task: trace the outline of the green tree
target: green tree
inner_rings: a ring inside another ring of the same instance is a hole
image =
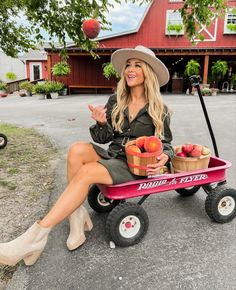
[[[50,41],[53,46],[54,37],[65,49],[67,37],[72,40],[75,44],[92,53],[92,51],[97,45],[97,41],[91,41],[85,37],[81,29],[82,24],[84,20],[93,17],[98,19],[102,26],[103,31],[109,29],[111,24],[106,19],[105,14],[116,3],[121,3],[121,0],[83,0],[79,1],[69,0],[65,1],[61,0],[2,0],[0,7],[0,47],[8,56],[16,56],[20,52],[29,50],[30,48],[35,49],[36,45],[44,40],[44,32],[46,31],[49,36]],[[187,34],[191,38],[196,34],[197,28],[197,20],[206,25],[210,24],[213,13],[220,13],[224,7],[224,0],[184,0],[182,9],[180,9]],[[127,2],[137,2],[141,5],[152,0],[124,0]],[[209,5],[213,7],[213,11],[207,7]],[[24,23],[21,19],[25,19]]]

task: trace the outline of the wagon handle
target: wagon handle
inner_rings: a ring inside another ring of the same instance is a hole
[[[188,79],[190,79],[191,85],[194,87],[196,87],[201,104],[204,114],[207,124],[209,130],[213,145],[216,158],[217,157],[219,157],[219,155],[215,138],[211,125],[210,121],[205,104],[201,91],[199,83],[200,79],[200,76],[198,75],[193,75]]]

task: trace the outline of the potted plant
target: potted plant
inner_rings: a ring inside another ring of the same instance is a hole
[[[20,90],[23,90],[18,93],[22,96],[24,95],[31,96],[32,96],[32,94],[33,84],[29,81],[22,81],[24,82],[20,82],[19,86]]]
[[[47,84],[44,82],[40,82],[36,84],[33,87],[33,91],[38,97],[38,99],[45,99],[46,97],[46,95],[48,92]]]
[[[236,72],[234,75],[233,73],[230,79],[230,90],[233,91],[234,91],[234,87],[236,84]]]
[[[56,63],[52,68],[52,73],[54,77],[64,77],[69,75],[71,71],[71,68],[69,64],[65,61],[63,61]],[[63,96],[67,95],[67,87],[63,86],[65,87],[61,90],[60,95],[64,95]]]
[[[228,23],[227,25],[227,29],[228,29],[233,32],[236,32],[236,23]]]
[[[52,99],[57,99],[59,95],[59,91],[60,93],[64,87],[64,84],[60,82],[56,81],[49,81],[48,83],[47,81],[48,91],[50,94]]]
[[[212,95],[211,93],[212,96],[216,96],[218,94],[219,90],[218,88],[211,88]]]
[[[223,79],[226,74],[228,70],[228,66],[226,61],[218,60],[215,62],[213,62],[213,64],[211,68],[211,72],[212,78],[214,81],[214,85],[218,86],[218,82]]]
[[[57,63],[52,67],[52,72],[53,76],[66,76],[70,74],[71,70],[70,66],[66,61],[62,61]]]
[[[2,82],[0,82],[0,96],[2,97],[6,97],[7,95],[6,91],[7,89],[7,84]]]
[[[116,82],[120,77],[120,76],[116,70],[114,68],[111,62],[107,62],[102,65],[103,69],[103,74],[109,81],[111,78],[115,78]],[[116,89],[116,86],[114,86],[113,91],[117,90]]]
[[[170,24],[170,22],[167,26],[167,29],[168,33],[174,32],[175,35],[181,34],[179,33],[182,32],[183,29],[183,25],[181,23],[175,24]]]
[[[199,75],[200,69],[200,65],[198,61],[193,59],[192,59],[188,61],[185,67],[185,71],[184,74],[188,77],[192,76],[193,75]],[[192,87],[189,83],[189,90],[190,94],[192,91],[194,94],[194,90],[192,90]]]
[[[116,77],[114,78],[119,79],[120,77],[118,73],[114,68],[112,64],[113,63],[108,62],[106,63],[105,63],[102,65],[103,69],[103,74],[105,77],[106,78],[109,80],[112,77]]]
[[[210,88],[206,88],[206,87],[201,90],[203,96],[211,96],[212,94],[212,90]]]
[[[193,59],[189,60],[185,68],[185,73],[184,71],[185,75],[187,75],[189,77],[193,75],[198,75],[200,70],[200,66],[199,62]]]

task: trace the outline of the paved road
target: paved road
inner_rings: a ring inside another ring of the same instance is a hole
[[[168,290],[173,289],[189,290],[193,289],[202,290],[236,290],[236,220],[227,224],[218,224],[210,220],[204,211],[205,194],[201,189],[197,194],[189,198],[182,198],[174,191],[150,196],[143,205],[149,216],[150,222],[149,231],[142,242],[129,248],[109,248],[104,228],[106,216],[90,211],[94,226],[93,231],[87,234],[87,242],[77,250],[70,252],[66,249],[65,243],[68,232],[68,225],[66,220],[54,229],[50,236],[45,250],[36,264],[30,267],[20,266],[9,285],[8,290],[50,290],[99,289],[103,290],[132,289]],[[65,156],[69,145],[78,139],[83,140],[90,140],[87,127],[94,122],[89,117],[87,104],[104,104],[109,96],[102,95],[89,96],[85,95],[75,96],[75,95],[56,100],[38,100],[33,97],[20,98],[15,96],[0,99],[0,120],[27,127],[34,127],[41,132],[48,135]],[[229,186],[236,188],[235,178],[236,142],[236,95],[220,95],[215,97],[205,97],[206,104],[215,134],[221,158],[229,160],[234,164],[227,172],[227,179]],[[166,102],[173,110],[172,127],[174,138],[174,146],[188,141],[200,143],[208,146],[212,149],[211,141],[198,98],[194,96],[182,95],[164,95]],[[51,197],[51,205],[65,186],[65,160],[61,160],[58,166],[57,175],[57,184]]]

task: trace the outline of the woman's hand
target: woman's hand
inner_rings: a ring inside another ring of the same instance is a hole
[[[157,157],[158,162],[154,164],[149,164],[147,165],[148,169],[146,170],[147,172],[148,177],[150,175],[155,175],[160,173],[160,169],[168,162],[169,158],[169,156],[164,153],[163,153]]]
[[[93,105],[88,105],[89,110],[92,112],[91,117],[101,125],[103,125],[107,123],[106,112],[107,110],[108,109],[101,105],[99,105],[95,107],[91,106]]]

